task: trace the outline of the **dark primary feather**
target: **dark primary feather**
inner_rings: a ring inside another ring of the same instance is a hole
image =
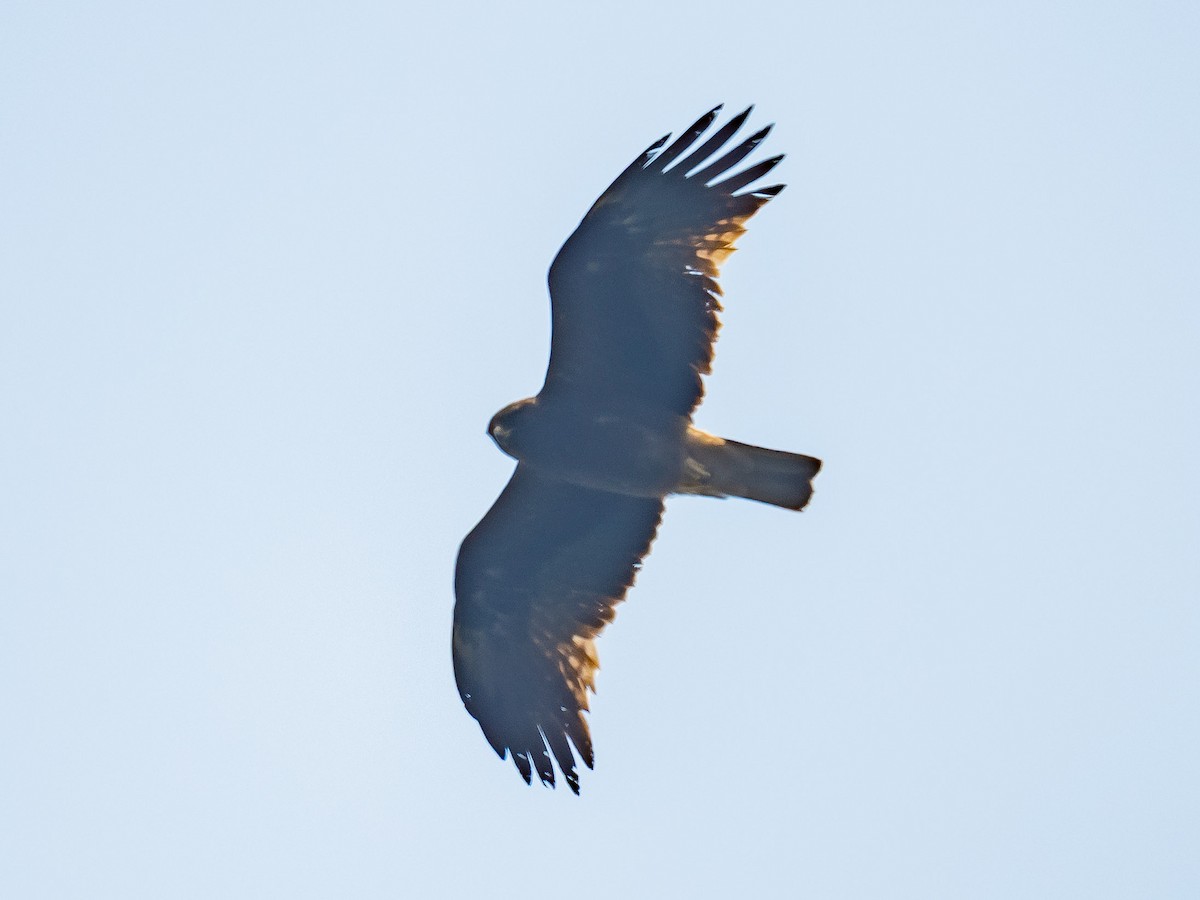
[[[708,166],[695,173],[692,177],[701,182],[706,183],[738,164],[755,149],[765,138],[769,133],[771,127],[767,126]],[[783,157],[778,157],[773,161],[769,161],[767,166],[744,183],[748,183],[772,168]],[[731,193],[738,188],[732,187],[727,181],[721,184],[721,189]]]
[[[668,166],[696,140],[712,123],[723,106],[719,105],[702,116],[680,135],[681,136],[656,158],[657,167],[664,169]],[[639,167],[644,167],[650,160],[644,159]],[[671,135],[667,135],[660,143],[664,143]]]
[[[702,162],[723,146],[737,132],[748,117],[752,108],[748,108],[740,114],[734,117],[679,164],[683,173],[686,173]],[[658,166],[665,169],[667,164],[659,161]],[[702,175],[697,178],[703,182],[707,180]],[[735,160],[729,164],[736,164]]]
[[[535,771],[543,783],[554,785],[555,777],[548,746],[571,789],[578,793],[578,779],[568,737],[589,769],[594,763],[590,736],[584,716],[598,666],[593,639],[612,618],[654,536],[662,514],[663,501],[597,491],[542,477],[520,465],[492,509],[462,543],[456,570],[453,651],[456,679],[466,708],[478,720],[490,744],[502,758],[508,750],[527,783]]]
[[[726,124],[689,155],[683,156],[714,122],[719,107],[700,119],[679,138],[656,155],[665,138],[637,158],[596,202],[554,260],[549,276],[553,315],[552,350],[543,396],[621,410],[628,415],[689,414],[703,395],[701,376],[710,371],[720,309],[717,271],[744,230],[744,223],[784,186],[777,185],[736,193],[767,173],[782,157],[771,158],[716,184],[711,181],[725,175],[759,145],[770,130],[766,127],[710,163],[708,158],[722,150],[748,116],[749,109]]]

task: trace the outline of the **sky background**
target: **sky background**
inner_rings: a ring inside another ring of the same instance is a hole
[[[1200,6],[1185,2],[406,4],[8,2],[0,17],[0,895],[16,898],[508,897],[1189,898],[1200,896],[1200,375]],[[449,658],[454,554],[512,471],[483,430],[496,409],[540,387],[550,339],[545,269],[594,198],[647,144],[724,100],[728,114],[756,102],[750,127],[779,123],[757,158],[783,151],[786,191],[757,216],[724,273],[727,313],[700,428],[825,459],[812,506],[802,516],[746,502],[675,498],[637,586],[598,645],[603,666],[591,721],[598,757],[580,796],[525,785],[490,749],[457,697]]]

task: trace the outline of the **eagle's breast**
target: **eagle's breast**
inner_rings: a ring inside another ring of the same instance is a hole
[[[661,422],[649,423],[612,411],[598,411],[571,406],[539,403],[515,421],[506,441],[506,451],[534,470],[573,484],[632,496],[664,497],[679,483],[686,455],[684,441],[687,425],[686,418],[673,416]]]

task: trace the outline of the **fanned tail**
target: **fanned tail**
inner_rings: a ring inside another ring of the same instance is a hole
[[[801,510],[807,505],[813,493],[812,480],[820,471],[821,461],[810,456],[765,448],[719,438],[691,428],[688,434],[688,454],[684,478],[677,491],[719,497],[736,496],[794,510]]]

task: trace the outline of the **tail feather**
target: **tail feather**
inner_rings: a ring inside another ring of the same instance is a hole
[[[723,439],[692,429],[688,436],[688,456],[680,492],[722,497],[736,496],[795,510],[804,509],[813,494],[812,480],[821,469],[821,460],[809,456],[764,448]]]

